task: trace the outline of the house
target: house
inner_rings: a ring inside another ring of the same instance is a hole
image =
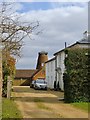
[[[65,58],[65,54],[64,50],[66,49],[63,49],[59,51],[55,53],[54,54],[55,58],[56,56],[56,67],[55,65],[56,70],[56,74],[55,79],[56,77],[56,81],[57,85],[59,81],[59,83],[60,88],[63,92],[64,90],[64,85],[63,78],[63,74],[65,71],[65,67],[64,62]],[[70,46],[67,47],[67,49],[80,48],[87,48],[87,50],[90,46],[89,36],[90,37],[89,35],[87,38],[87,31],[84,35],[84,38],[79,41],[78,41]]]
[[[65,48],[61,50],[55,53],[54,52],[55,59],[53,63],[52,62],[53,65],[50,65],[52,60],[46,62],[46,79],[48,83],[48,87],[51,88],[51,85],[53,89],[53,87],[56,87],[57,90],[58,88],[62,90],[60,91],[64,91],[64,85],[63,78],[63,74],[65,71],[65,67],[64,63],[65,57],[65,51],[64,53],[65,49]],[[67,49],[80,48],[89,48],[90,47],[90,43],[89,39],[90,41],[90,36],[86,34],[88,33],[86,32],[85,31],[84,38],[79,41],[78,41],[70,46],[67,47]],[[52,86],[52,84],[53,82],[53,80],[56,85]],[[50,69],[51,70],[52,69],[53,69],[53,73],[51,73]],[[51,77],[55,79],[52,79],[52,83],[51,80],[51,78],[48,77]],[[51,67],[54,66],[56,67],[54,69]]]
[[[45,61],[46,67],[46,77],[47,87],[51,89],[54,89],[55,75],[55,57],[51,59],[46,62]]]
[[[45,79],[46,77],[45,67],[45,63],[48,59],[48,53],[44,51],[42,51],[38,53],[38,56],[36,69],[31,70],[33,69],[25,70],[24,68],[23,70],[21,69],[17,70],[19,69],[16,70],[15,78],[13,84],[14,86],[21,85],[25,86],[29,86],[33,79],[34,80],[41,79]]]

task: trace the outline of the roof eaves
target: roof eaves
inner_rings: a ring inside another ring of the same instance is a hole
[[[54,56],[68,48],[70,48],[75,45],[80,43],[77,42],[73,44],[57,52],[53,54]]]
[[[54,56],[68,48],[70,48],[75,45],[78,44],[90,44],[90,42],[85,42],[87,43],[78,41],[77,42],[61,50],[53,54]]]
[[[46,63],[47,63],[51,61],[55,60],[55,57],[45,62]]]
[[[41,69],[37,69],[35,73],[33,74],[32,74],[31,78],[38,73]]]

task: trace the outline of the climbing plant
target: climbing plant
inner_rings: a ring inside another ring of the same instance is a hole
[[[88,55],[89,54],[88,49],[80,48],[75,48],[66,50],[67,52],[67,57],[65,59],[65,64],[66,70],[64,74],[64,85],[65,93],[64,91],[65,102],[84,102],[89,101],[89,92],[90,92],[88,88],[89,88],[89,81],[88,76],[89,78],[88,74],[89,76],[88,71],[89,67],[87,66],[89,66]]]
[[[3,50],[3,56],[2,63],[3,77],[3,81],[2,94],[4,97],[7,96],[7,79],[9,75],[13,81],[13,79],[15,74],[15,59],[9,54],[11,53],[5,52]]]

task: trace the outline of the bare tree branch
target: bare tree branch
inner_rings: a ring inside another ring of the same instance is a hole
[[[7,3],[3,2],[2,5],[2,9],[0,9],[1,10],[0,13],[0,40],[2,43],[4,47],[3,49],[6,50],[8,50],[11,54],[20,56],[19,53],[20,55],[20,50],[23,45],[23,39],[28,36],[30,39],[31,34],[39,27],[39,23],[38,21],[29,23],[27,22],[23,22],[19,21],[20,15],[19,17],[12,12],[8,13],[6,12],[10,11],[8,10],[13,11],[12,8],[13,10],[12,5],[14,4],[10,3]]]

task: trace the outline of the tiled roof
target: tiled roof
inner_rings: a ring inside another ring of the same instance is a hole
[[[15,78],[29,78],[38,71],[36,70],[27,70],[17,69],[16,72]]]
[[[38,70],[30,77],[33,77],[39,73],[40,72],[44,70],[46,68],[44,67],[40,69],[36,69]]]

